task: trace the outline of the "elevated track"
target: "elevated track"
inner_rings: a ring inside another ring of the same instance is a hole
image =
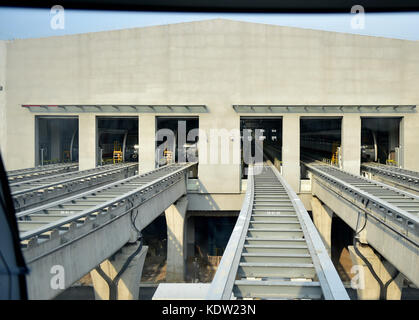
[[[138,163],[128,163],[124,164],[114,164],[81,171],[74,171],[55,175],[16,182],[9,185],[11,190],[15,209],[17,212],[28,209],[35,206],[41,205],[49,201],[57,200],[94,187],[98,187],[107,183],[113,182],[117,180],[127,178],[135,174],[138,168]]]
[[[78,163],[62,163],[58,164],[54,164],[23,169],[18,170],[8,171],[7,172],[9,183],[22,182],[20,181],[30,180],[36,178],[49,176],[78,170]]]
[[[210,288],[207,299],[340,299],[344,300],[349,299],[345,289],[331,261],[319,235],[301,201],[285,181],[269,160],[268,162],[249,167],[248,183],[246,196],[240,214]]]
[[[31,272],[27,278],[29,299],[48,299],[55,296],[68,287],[117,251],[129,241],[135,241],[138,237],[140,231],[150,223],[172,204],[186,193],[188,172],[195,163],[185,163],[166,166],[141,175],[134,176],[73,196],[38,207],[17,213],[18,225],[24,255]],[[55,289],[50,286],[51,276],[50,269],[57,264],[65,269],[65,289]]]
[[[378,180],[402,189],[419,195],[419,172],[417,172],[400,168],[394,166],[375,163],[363,163],[361,166],[361,170],[372,178],[374,178]]]
[[[303,163],[312,176],[312,193],[316,196],[338,215],[357,233],[361,226],[364,226],[362,233],[363,241],[369,244],[417,286],[419,285],[419,196],[399,189],[383,183],[348,173],[335,167],[316,162],[311,163]]]

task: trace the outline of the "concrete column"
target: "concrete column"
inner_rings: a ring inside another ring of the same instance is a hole
[[[53,119],[51,120],[50,121],[50,136],[51,160],[56,160],[57,158],[59,162],[61,159],[61,133],[60,126],[61,124],[59,119]]]
[[[356,253],[353,246],[349,246],[348,248],[353,265],[360,266],[360,270],[357,270],[356,273],[359,277],[359,285],[357,290],[358,300],[376,300],[380,299],[380,286],[376,279],[375,279],[367,266],[361,258]],[[382,260],[380,258],[372,249],[369,245],[360,245],[359,243],[357,247],[361,253],[369,262],[372,266],[375,272],[382,282],[386,284],[396,272],[396,270],[388,261]],[[391,282],[387,289],[387,293],[386,300],[400,300],[402,291],[404,277],[400,272],[397,277]]]
[[[342,162],[342,166],[343,170],[353,174],[360,174],[361,152],[361,119],[359,114],[344,114],[342,121]]]
[[[198,148],[199,148],[199,175],[200,185],[204,187],[207,193],[240,193],[240,181],[241,171],[240,161],[241,157],[240,138],[240,116],[236,114],[232,108],[227,108],[224,102],[213,102],[210,108],[212,110],[217,110],[216,117],[212,112],[199,114],[199,128],[200,130]],[[222,148],[223,144],[228,146],[228,154]],[[229,161],[225,161],[228,155]]]
[[[96,118],[94,114],[80,114],[79,117],[79,170],[91,169],[96,167]]]
[[[417,156],[419,148],[419,139],[417,138],[417,134],[419,131],[419,113],[412,113],[407,116],[403,117],[401,123],[400,138],[400,142],[402,150],[402,167],[406,169],[415,171],[419,171],[419,161],[417,161]]]
[[[283,116],[283,125],[282,134],[283,138],[282,157],[283,161],[282,166],[282,173],[285,179],[296,193],[299,193],[300,177],[300,116],[292,114]]]
[[[320,202],[318,198],[313,196],[311,200],[311,204],[312,210],[313,221],[316,227],[319,232],[325,246],[328,252],[329,256],[331,256],[331,237],[332,223],[333,211],[329,208]]]
[[[194,256],[195,240],[195,221],[194,217],[189,217],[187,220],[187,233],[186,231],[187,241],[186,258],[193,256]]]
[[[147,172],[155,169],[155,136],[156,132],[155,115],[153,114],[144,114],[139,116],[139,173]]]
[[[186,252],[185,237],[185,219],[188,203],[187,196],[185,195],[167,209],[165,212],[167,227],[167,261],[166,282],[184,282]]]
[[[117,300],[138,300],[139,294],[139,286],[141,279],[142,272],[145,259],[148,248],[147,246],[143,246],[140,252],[135,256],[121,276],[117,286]],[[113,280],[121,269],[127,260],[139,247],[139,242],[126,245],[111,258],[101,263],[100,266],[106,276]],[[99,273],[95,269],[90,272],[93,282],[96,300],[109,300],[109,285]]]

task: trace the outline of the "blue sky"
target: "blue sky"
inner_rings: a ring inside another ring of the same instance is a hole
[[[419,40],[419,12],[413,13],[370,13],[366,12],[364,29],[351,29],[351,19],[355,16],[348,11],[348,14],[240,14],[214,13],[178,13],[156,12],[126,12],[86,11],[65,9],[65,29],[52,29],[50,23],[52,15],[49,9],[33,9],[7,8],[1,7],[0,12],[0,39],[5,40],[43,37],[121,29],[193,21],[217,18],[221,18],[262,23],[323,30],[403,39],[414,40]]]

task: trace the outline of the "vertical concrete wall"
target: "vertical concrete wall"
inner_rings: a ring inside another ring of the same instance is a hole
[[[285,178],[295,192],[299,193],[300,179],[300,116],[293,114],[291,115],[285,115],[283,118],[283,144],[282,153],[283,163],[282,172]]]
[[[201,132],[199,139],[199,173],[201,188],[209,193],[227,193],[229,192],[240,193],[240,140],[235,134],[239,132],[240,126],[240,118],[229,106],[216,101],[216,106],[219,111],[219,115],[210,114],[202,114],[199,118],[199,128]],[[223,143],[227,145],[227,150],[224,150]]]
[[[205,21],[38,39],[15,40],[7,44],[7,164],[10,170],[34,165],[34,114],[23,108],[21,104],[113,104],[166,105],[205,104],[209,112],[199,115],[200,127],[208,135],[209,130],[219,128],[239,130],[240,115],[233,110],[232,104],[317,105],[388,105],[419,104],[417,85],[419,78],[418,42],[276,26],[217,19]],[[227,193],[240,192],[240,164],[204,164],[200,157],[199,175],[202,187],[209,192]],[[143,161],[144,170],[154,167],[154,140],[141,138],[142,134],[151,137],[155,130],[154,115],[140,114],[140,157]],[[406,168],[419,170],[419,162],[415,161],[419,148],[415,135],[418,129],[418,116],[407,114],[405,144]],[[349,154],[345,154],[346,169],[354,172],[357,162],[357,144],[348,131],[344,138]],[[283,173],[294,179],[298,164],[286,152]],[[96,155],[89,150],[81,160],[89,168],[96,160]],[[80,147],[88,151],[92,144],[90,136],[81,135]],[[355,149],[349,152],[352,143]]]
[[[84,170],[94,168],[96,167],[96,148],[97,142],[96,131],[96,116],[93,114],[80,114],[79,119],[79,170]]]
[[[361,152],[361,118],[359,114],[344,114],[342,121],[342,136],[341,140],[342,150],[342,157],[343,165],[342,163],[343,170],[353,174],[360,174]]]
[[[402,166],[406,169],[412,170],[419,171],[419,114],[409,116],[405,116],[402,121],[402,126],[401,143],[403,155],[403,162]]]
[[[155,137],[156,129],[155,114],[145,114],[139,116],[139,173],[143,173],[155,169],[155,146],[156,142]]]

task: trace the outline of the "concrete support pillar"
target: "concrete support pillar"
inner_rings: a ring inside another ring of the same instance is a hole
[[[373,276],[368,267],[360,257],[356,253],[353,246],[348,247],[352,262],[354,266],[358,266],[358,269],[353,269],[357,278],[356,284],[358,285],[357,292],[359,300],[376,300],[380,299],[380,286],[376,279]],[[395,275],[397,270],[387,261],[381,259],[372,249],[369,245],[364,245],[358,244],[357,247],[361,253],[368,261],[372,266],[379,279],[385,284]],[[397,277],[388,285],[386,299],[389,300],[400,300],[402,291],[404,277],[400,272]]]
[[[195,220],[193,216],[187,219],[187,233],[186,231],[187,241],[186,258],[191,257],[189,256],[194,256],[195,240]]]
[[[141,279],[142,272],[145,259],[148,248],[147,246],[143,246],[140,252],[132,259],[127,268],[123,273],[117,285],[117,300],[138,300],[139,294],[139,286]],[[113,280],[121,269],[129,257],[139,249],[139,242],[126,245],[111,258],[101,263],[100,266],[106,276]],[[110,294],[109,285],[98,271],[94,269],[90,272],[93,282],[96,300],[110,300]]]
[[[155,169],[155,136],[156,132],[155,115],[153,114],[144,114],[139,116],[139,174]]]
[[[361,151],[361,119],[359,114],[344,114],[342,121],[342,162],[342,166],[343,170],[353,174],[360,175]]]
[[[313,221],[316,227],[319,232],[325,246],[328,252],[329,256],[331,256],[331,237],[332,223],[333,211],[329,208],[321,203],[318,198],[313,196],[311,200],[311,204],[312,210]]]
[[[300,116],[292,114],[288,114],[283,116],[283,126],[282,133],[283,139],[282,156],[283,160],[282,167],[282,173],[285,179],[296,193],[299,193],[300,177]]]
[[[94,114],[80,114],[79,117],[79,170],[91,169],[96,167],[96,118]]]
[[[56,160],[60,161],[61,157],[61,135],[60,124],[60,120],[56,119],[52,119],[50,123],[50,140],[51,156],[51,160]]]
[[[166,282],[183,282],[185,273],[186,247],[185,243],[186,236],[185,223],[185,219],[188,203],[187,196],[185,195],[167,209],[166,208],[165,214],[167,226],[167,261]]]

